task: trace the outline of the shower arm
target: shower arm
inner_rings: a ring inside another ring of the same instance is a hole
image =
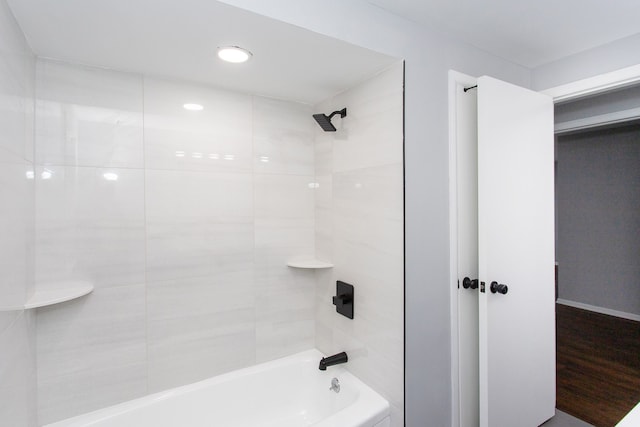
[[[335,111],[328,116],[328,119],[331,120],[335,115],[339,114],[341,118],[347,117],[346,116],[347,114],[346,107],[341,110]]]

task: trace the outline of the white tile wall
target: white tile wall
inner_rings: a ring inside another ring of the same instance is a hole
[[[0,403],[0,425],[5,426],[23,427],[36,425],[36,406],[35,391],[36,377],[34,329],[32,313],[24,311],[19,313],[12,323],[0,335],[0,379]]]
[[[46,423],[138,396],[191,382],[315,346],[315,273],[291,269],[285,265],[289,257],[314,253],[314,166],[313,123],[309,106],[243,95],[202,86],[39,60],[38,109],[36,189],[38,286],[45,287],[67,280],[90,280],[97,288],[90,296],[38,311],[39,422]],[[184,110],[183,103],[199,103],[205,108],[198,112]]]
[[[150,169],[164,169],[197,171],[242,172],[251,174],[252,168],[252,101],[250,96],[199,85],[145,78],[144,88],[145,152],[146,167]],[[188,111],[182,107],[187,103],[200,104],[204,109],[200,111]]]
[[[36,425],[36,380],[35,329],[33,313],[22,310],[5,310],[11,306],[22,306],[29,295],[33,292],[34,204],[34,187],[31,175],[33,168],[33,148],[35,59],[5,0],[0,0],[0,267],[1,274],[0,288],[0,424],[8,426],[29,427]]]
[[[37,111],[38,117],[36,130],[37,134],[36,146],[38,163],[44,165],[89,166],[143,168],[142,110],[143,106],[142,89],[142,78],[138,75],[66,64],[41,59],[38,63]]]
[[[10,85],[17,83],[21,88],[25,89],[27,85],[24,79],[28,76],[33,76],[34,71],[31,67],[33,59],[33,54],[27,42],[6,1],[0,2],[0,29],[2,36],[0,39],[0,53],[2,60],[0,63],[0,74],[3,78],[1,87],[4,89]],[[20,98],[24,95],[20,92],[16,92]]]
[[[399,65],[316,108],[195,85],[40,60],[38,77],[37,140],[35,180],[19,180],[13,175],[7,175],[22,192],[36,182],[36,276],[39,287],[71,279],[91,280],[97,289],[87,297],[37,311],[39,423],[45,423],[316,346],[327,353],[348,350],[351,370],[387,397],[394,406],[394,425],[401,425],[403,272],[402,245],[402,69]],[[330,300],[337,279],[355,283],[358,295],[354,322],[337,316]],[[333,135],[319,131],[310,114],[348,106],[348,118],[335,120],[340,130]],[[294,256],[315,255],[335,262],[334,270],[316,271],[287,268],[286,261]],[[205,108],[199,112],[184,110],[184,103],[199,103]],[[0,316],[6,333],[17,317]],[[15,168],[25,167],[25,158]]]
[[[253,257],[253,220],[252,179],[250,174],[147,170],[146,205],[147,249],[147,277],[151,281],[212,275],[222,271],[244,271],[252,269]]]
[[[132,169],[57,166],[39,166],[36,170],[37,265],[36,278],[39,287],[55,286],[61,282],[72,280],[88,280],[97,288],[145,283],[144,171]]]
[[[141,396],[147,393],[146,364],[145,286],[140,284],[99,289],[85,297],[60,304],[38,309],[37,315],[38,383],[38,416],[40,425]]]
[[[3,273],[3,279],[0,283],[1,306],[20,306],[31,289],[32,254],[33,246],[33,182],[29,177],[32,170],[33,134],[33,57],[28,46],[6,4],[3,0],[0,5],[0,200],[6,201],[0,204],[0,234],[2,238],[0,245],[0,268]]]
[[[348,369],[387,398],[392,405],[392,426],[403,426],[403,336],[404,277],[403,242],[403,223],[402,104],[403,71],[400,63],[352,89],[322,103],[315,109],[327,113],[347,106],[347,118],[333,118],[338,131],[334,134],[316,133],[316,179],[320,185],[316,194],[316,254],[334,262],[334,269],[317,273],[316,298],[316,345],[320,350],[330,354],[346,350],[349,356]],[[337,279],[353,284],[355,288],[355,318],[351,320],[337,314],[331,303]]]
[[[37,65],[36,150],[36,256],[35,275],[37,288],[55,287],[66,281],[89,280],[96,289],[89,296],[66,303],[37,310],[38,417],[41,424],[47,423],[143,395],[147,392],[146,353],[146,300],[145,179],[143,155],[142,77],[135,75],[38,59]]]
[[[240,271],[222,272],[205,277],[148,282],[148,314],[149,388],[152,392],[193,382],[255,363],[255,302],[251,268]]]
[[[255,188],[255,245],[257,340],[257,361],[260,362],[280,357],[314,347],[314,336],[315,332],[314,317],[315,277],[313,271],[296,269],[286,266],[287,260],[297,256],[314,254],[314,188],[308,185],[314,181],[313,176],[297,175],[256,175]]]
[[[0,82],[0,124],[2,131],[0,134],[0,150],[19,158],[24,159],[28,158],[27,154],[28,150],[26,137],[27,121],[27,105],[29,101],[26,97],[26,90],[23,85],[26,81],[18,79],[10,75],[5,74]],[[0,72],[7,72],[7,70],[0,69]],[[7,157],[6,153],[3,157]]]
[[[315,124],[311,118],[313,112],[309,106],[282,101],[258,97],[254,97],[254,123],[253,130],[254,154],[254,169],[256,173],[290,174],[312,176],[314,175],[314,145],[312,136]]]
[[[337,115],[334,119],[336,126],[341,131],[334,134],[332,163],[334,172],[383,165],[403,163],[402,139],[403,131],[403,73],[401,64],[333,98],[323,108],[328,112],[347,107],[347,117],[340,119]]]
[[[33,126],[31,114],[33,110],[34,60],[31,52],[5,2],[0,7],[1,40],[0,48],[0,104],[0,150],[12,154],[16,157],[27,160],[33,160],[33,138],[28,132]]]
[[[252,102],[250,96],[188,84],[145,78],[146,219],[147,235],[148,321],[148,378],[150,391],[156,391],[192,382],[255,363],[255,302],[253,284],[253,249],[254,245],[251,112]],[[188,111],[183,108],[184,103],[197,103],[203,106],[203,111]]]
[[[0,271],[2,271],[2,280],[0,280],[0,292],[1,298],[0,309],[10,307],[22,306],[27,296],[29,284],[32,280],[33,262],[32,263],[34,216],[33,181],[26,177],[33,168],[32,163],[0,149],[0,201],[0,233]],[[2,322],[0,319],[0,331]]]
[[[315,333],[314,304],[315,289],[313,272],[307,271],[292,271],[288,280],[278,285],[266,286],[258,289],[256,301],[256,316],[257,362],[262,362],[292,354],[315,347],[314,340]]]

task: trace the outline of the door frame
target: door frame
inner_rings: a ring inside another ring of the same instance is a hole
[[[456,88],[458,84],[475,85],[477,78],[449,69],[448,80],[449,160],[449,242],[450,276],[449,280],[450,294],[451,380],[451,427],[460,427],[459,371],[458,294],[458,281],[457,272],[458,264],[457,253],[458,249],[457,240],[458,236],[457,229],[457,130],[458,124],[456,118]],[[618,89],[640,83],[640,64],[628,67],[539,91],[552,97],[554,103],[563,102]]]
[[[586,96],[593,95],[609,91],[623,88],[640,82],[640,64],[576,81],[540,91],[542,93],[551,96],[556,103],[572,100]]]
[[[452,410],[451,415],[452,427],[460,427],[460,403],[459,386],[460,382],[459,367],[458,292],[458,247],[457,210],[457,132],[458,123],[457,118],[456,90],[458,85],[471,86],[476,85],[477,78],[455,71],[449,70],[448,74],[449,84],[448,92],[449,96],[448,110],[449,120],[449,230],[450,272],[449,276],[451,325],[451,388]]]

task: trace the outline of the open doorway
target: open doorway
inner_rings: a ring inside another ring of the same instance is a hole
[[[640,85],[556,105],[556,259],[558,263],[556,320],[557,330],[557,408],[598,427],[615,426],[640,400],[640,267],[640,123],[635,116],[640,108]]]
[[[473,212],[461,205],[458,197],[466,192],[465,187],[460,187],[461,182],[467,179],[466,175],[475,176],[474,168],[460,161],[459,149],[463,143],[473,147],[477,135],[472,131],[478,128],[473,118],[479,116],[472,107],[473,101],[466,102],[475,87],[477,79],[452,72],[450,80],[450,153],[451,235],[451,247],[452,331],[452,357],[459,362],[454,364],[452,372],[453,426],[473,426],[478,424],[477,417],[473,413],[473,406],[477,396],[466,392],[477,389],[477,372],[466,370],[467,365],[472,367],[478,365],[474,358],[475,345],[467,338],[477,332],[477,323],[466,324],[465,317],[475,318],[475,316],[463,316],[467,313],[466,300],[473,307],[477,303],[472,278],[468,281],[462,263],[467,256],[459,250],[474,252],[474,244],[458,244],[461,238],[460,219],[459,214],[467,215],[475,224]],[[640,81],[640,66],[588,79],[545,91],[556,102],[583,99],[596,93],[602,93],[615,87],[629,86],[631,81]],[[595,127],[592,117],[598,117],[598,125],[623,122],[632,116],[636,119],[640,118],[640,107],[634,111],[618,111],[614,114],[598,113],[587,119],[575,119],[561,130],[566,132]],[[556,411],[556,416],[547,422],[544,426],[568,427],[589,425],[561,411]],[[465,269],[473,275],[473,265],[468,265]],[[553,310],[553,291],[548,297]],[[547,163],[552,171],[553,154]],[[553,198],[553,184],[549,193]],[[542,264],[552,267],[552,262]],[[553,276],[548,284],[553,285]],[[535,316],[542,316],[538,311]],[[529,308],[537,306],[528,304]],[[465,282],[469,282],[469,286],[465,286]],[[549,335],[556,331],[552,329]],[[471,331],[471,335],[464,333]]]

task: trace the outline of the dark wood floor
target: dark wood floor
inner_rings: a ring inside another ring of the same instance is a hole
[[[557,345],[557,408],[598,427],[614,427],[640,400],[640,322],[631,321],[562,305],[556,303]]]

